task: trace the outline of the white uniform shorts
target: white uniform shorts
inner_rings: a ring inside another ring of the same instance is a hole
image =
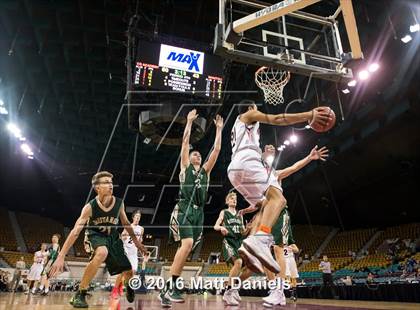
[[[136,247],[133,249],[129,249],[125,248],[125,252],[128,259],[132,267],[132,271],[133,269],[136,273],[137,272],[138,266],[138,251]]]
[[[41,277],[41,275],[43,268],[43,264],[41,263],[34,263],[31,267],[28,276],[27,275],[28,280],[33,281],[39,281]]]
[[[295,257],[289,256],[291,257],[285,257],[286,269],[286,276],[293,278],[299,278],[298,270],[296,262],[294,258]]]
[[[262,159],[260,154],[258,152],[251,150],[244,150],[236,153],[228,167],[228,176],[231,183],[235,188],[247,201],[252,206],[254,206],[265,198],[265,194],[270,185],[282,191],[282,189],[277,179],[274,174],[275,170],[265,164]]]

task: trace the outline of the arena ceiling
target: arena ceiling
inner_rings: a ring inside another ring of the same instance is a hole
[[[143,188],[128,195],[129,205],[151,207],[161,198],[161,205],[157,214],[157,222],[166,223],[176,195],[175,186],[160,196],[163,184],[176,185],[176,165],[180,147],[163,146],[156,152],[156,145],[143,143],[144,138],[139,134],[134,179],[132,173],[136,133],[128,128],[127,112],[124,107],[118,124],[116,120],[125,101],[127,73],[125,65],[126,51],[126,32],[130,18],[137,9],[139,20],[137,27],[139,35],[150,40],[171,40],[175,43],[188,42],[211,52],[214,29],[218,16],[217,1],[128,1],[114,0],[92,1],[19,1],[0,1],[0,95],[9,111],[8,117],[1,117],[2,128],[9,119],[19,124],[34,147],[36,160],[30,161],[20,155],[19,145],[2,129],[0,134],[1,168],[0,206],[48,215],[70,224],[88,196],[90,176],[97,170],[103,157],[103,167],[116,173],[117,193],[123,194],[128,185],[156,184],[156,188]],[[331,160],[324,164],[314,164],[285,182],[285,192],[296,223],[328,224],[346,228],[420,220],[414,200],[419,169],[419,143],[420,137],[418,81],[420,77],[419,36],[407,46],[399,40],[408,27],[412,16],[409,7],[419,13],[414,1],[364,1],[353,1],[366,60],[379,60],[382,66],[380,76],[346,96],[340,93],[344,117],[331,132],[321,135],[305,131],[296,146],[287,150],[282,158],[282,167],[306,155],[313,145],[327,145],[332,151]],[[233,122],[229,119],[224,133],[223,150],[212,176],[213,181],[224,189],[209,190],[213,199],[208,208],[208,223],[212,222],[222,207],[223,193],[231,187],[226,177],[226,168],[230,160],[229,132]],[[246,89],[257,90],[252,75],[256,68],[236,63],[225,63],[226,90]],[[311,90],[311,98],[329,104],[339,111],[336,84],[318,82]],[[290,129],[263,127],[263,143],[281,144],[290,134]],[[213,143],[214,129],[209,128],[205,138],[193,146],[205,153]],[[306,79],[297,77],[288,86],[290,95],[301,91],[306,87]],[[233,102],[242,99],[242,95],[226,96],[220,113],[226,116]],[[337,1],[325,1],[325,14],[331,12]],[[261,100],[261,93],[251,98]],[[362,64],[353,64],[355,70]]]

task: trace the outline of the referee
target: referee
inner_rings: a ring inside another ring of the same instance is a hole
[[[319,270],[321,270],[323,275],[323,283],[324,289],[327,288],[328,293],[328,297],[333,297],[333,291],[332,291],[334,283],[333,282],[332,274],[331,269],[331,264],[328,260],[328,257],[324,254],[323,259],[319,265]]]

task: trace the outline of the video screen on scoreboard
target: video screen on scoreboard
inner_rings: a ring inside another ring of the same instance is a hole
[[[222,61],[219,57],[211,55],[198,51],[162,44],[152,43],[144,41],[140,41],[137,48],[136,64],[134,78],[134,86],[141,88],[148,88],[157,90],[183,92],[208,97],[212,99],[221,99],[223,82],[223,68]]]

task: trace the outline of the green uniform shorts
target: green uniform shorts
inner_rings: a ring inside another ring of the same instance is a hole
[[[104,234],[92,231],[88,231],[85,237],[85,242],[89,246],[91,257],[92,259],[96,249],[100,246],[104,246],[108,249],[108,254],[105,263],[107,268],[110,275],[115,275],[125,271],[128,271],[132,269],[131,265],[125,253],[122,240],[120,239],[117,231],[114,231],[109,235]]]
[[[193,243],[192,252],[196,249],[197,245],[201,242],[203,230],[204,216],[203,208],[193,205],[188,206],[188,205],[178,203],[175,207],[171,215],[170,221],[169,230],[170,241],[178,243],[183,239],[189,238],[193,238]]]

